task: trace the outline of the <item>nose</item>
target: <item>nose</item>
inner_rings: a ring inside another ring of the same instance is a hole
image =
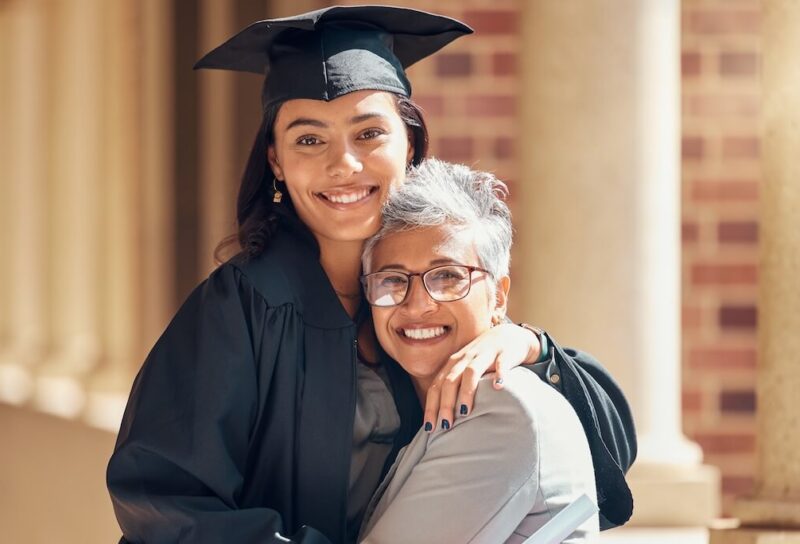
[[[330,177],[337,178],[347,178],[352,175],[362,171],[363,165],[357,151],[352,144],[346,141],[331,142],[329,149],[329,158],[327,168],[327,173]]]
[[[437,302],[431,298],[424,286],[420,276],[411,276],[406,298],[402,304],[403,310],[408,314],[416,316],[421,316],[436,310],[437,306]]]

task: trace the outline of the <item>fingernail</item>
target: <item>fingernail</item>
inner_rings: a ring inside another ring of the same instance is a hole
[[[468,408],[466,404],[461,404],[460,409],[460,414],[463,415],[467,415],[468,412]]]
[[[433,426],[432,425],[430,422],[425,422],[424,426],[424,430],[427,432],[433,431],[432,430]]]
[[[503,379],[502,378],[498,378],[495,380],[495,384],[500,385],[504,384],[503,383]]]
[[[442,429],[447,430],[450,428],[450,424],[448,420],[444,419],[442,421]]]

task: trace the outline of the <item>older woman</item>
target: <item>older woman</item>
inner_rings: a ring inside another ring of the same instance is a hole
[[[442,419],[437,427],[422,428],[398,457],[372,501],[361,534],[364,543],[484,543],[515,542],[533,532],[583,493],[596,500],[591,455],[580,421],[563,397],[526,369],[516,368],[507,373],[504,390],[494,390],[488,377],[479,381],[474,411],[452,421]],[[504,321],[510,283],[509,266],[511,239],[510,213],[502,199],[506,187],[490,174],[475,172],[466,167],[429,159],[412,173],[405,184],[393,191],[384,207],[383,228],[365,245],[363,281],[377,335],[383,349],[410,375],[421,404],[451,354],[462,349],[481,334]],[[599,531],[596,515],[574,532],[566,542],[578,542]]]

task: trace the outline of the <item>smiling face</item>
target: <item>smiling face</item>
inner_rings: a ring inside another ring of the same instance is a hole
[[[390,307],[372,307],[372,314],[377,337],[384,350],[401,365],[424,390],[449,357],[504,317],[509,280],[506,275],[493,285],[494,280],[485,272],[472,272],[472,285],[468,295],[460,300],[439,303],[430,297],[418,276],[412,277],[408,293],[401,305]],[[457,264],[480,267],[480,263],[473,244],[471,230],[442,226],[393,233],[380,240],[373,249],[369,272],[390,270],[408,273],[421,273],[442,264]]]
[[[289,100],[281,106],[274,127],[275,144],[268,149],[268,160],[277,180],[285,182],[298,216],[310,229],[318,240],[362,241],[376,232],[380,225],[380,208],[391,186],[404,180],[413,151],[406,128],[397,111],[393,94],[376,91],[356,91],[330,101],[303,99]]]

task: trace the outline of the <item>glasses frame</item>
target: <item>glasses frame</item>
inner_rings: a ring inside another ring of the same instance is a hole
[[[360,278],[364,290],[365,298],[370,306],[382,308],[390,308],[400,306],[406,301],[411,290],[412,277],[419,277],[427,295],[433,300],[440,303],[453,302],[460,300],[469,295],[473,282],[473,272],[483,272],[492,278],[492,273],[483,268],[474,266],[458,264],[445,264],[443,265],[438,265],[422,272],[414,273],[410,273],[399,271],[381,271],[363,275]],[[464,294],[458,298],[447,300],[439,300],[431,293],[424,278],[430,273],[440,269],[450,267],[457,267],[467,269],[469,274],[469,282],[466,290]],[[402,300],[396,304],[386,305],[374,304],[369,300],[368,291],[368,279],[369,277],[387,273],[388,272],[401,275],[406,277],[408,282],[405,293]]]

